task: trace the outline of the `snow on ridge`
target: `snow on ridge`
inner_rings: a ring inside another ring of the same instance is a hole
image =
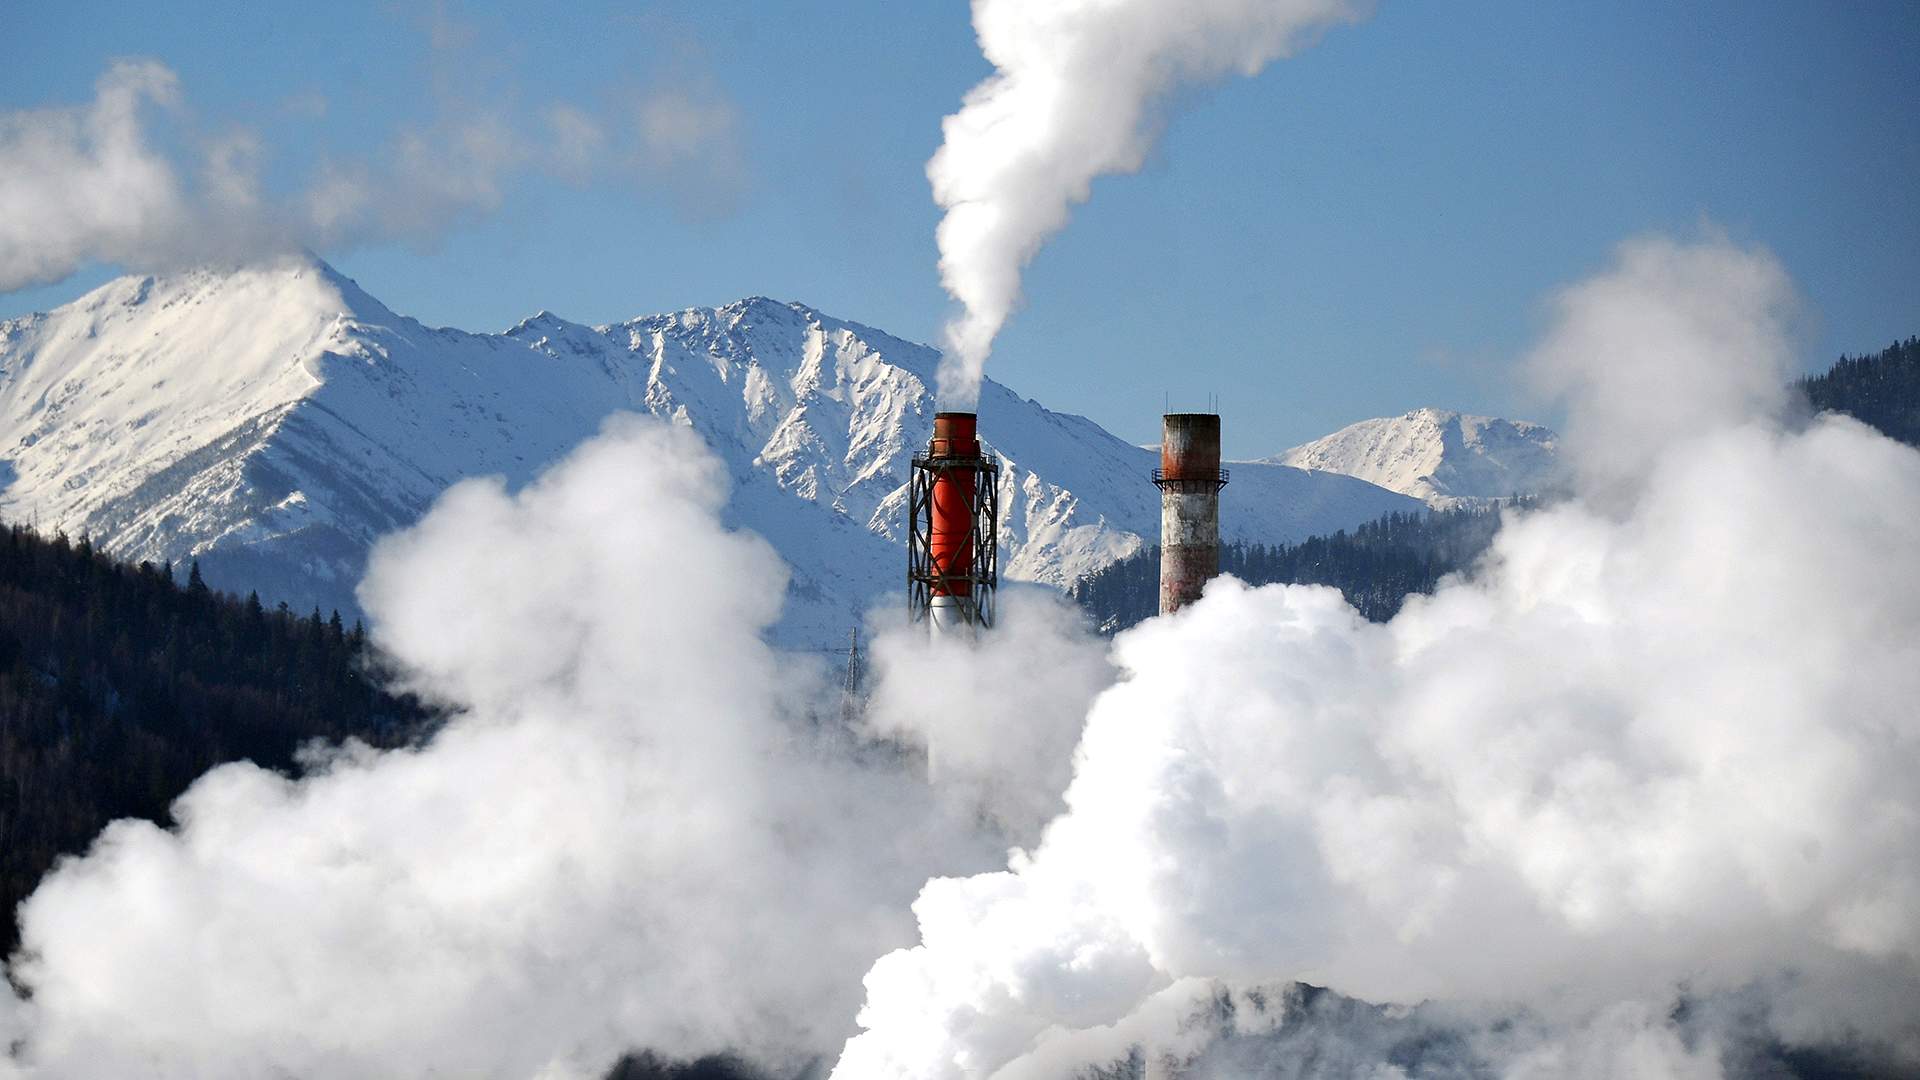
[[[1548,428],[1532,422],[1474,415],[1427,407],[1398,416],[1365,420],[1268,458],[1264,462],[1351,476],[1420,499],[1435,507],[1489,503],[1515,495],[1534,494],[1552,487],[1558,481],[1557,435]]]
[[[522,484],[621,410],[643,411],[698,430],[726,464],[733,484],[730,521],[762,532],[794,567],[787,617],[775,633],[788,640],[837,641],[873,600],[903,585],[900,527],[910,456],[930,436],[937,350],[799,304],[755,297],[591,327],[542,311],[495,335],[428,327],[394,312],[311,255],[246,270],[121,278],[51,312],[0,323],[0,517],[90,534],[102,548],[131,559],[198,559],[216,587],[346,612],[373,538],[411,521],[451,482],[488,473]],[[1053,412],[990,381],[981,401],[983,439],[1002,460],[1003,564],[1009,578],[1062,585],[1152,541],[1158,527],[1158,494],[1146,478],[1156,457],[1081,417]],[[1339,528],[1418,503],[1365,482],[1271,464],[1238,466],[1222,514],[1227,536],[1274,542]]]

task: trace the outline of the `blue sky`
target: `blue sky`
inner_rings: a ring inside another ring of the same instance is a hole
[[[988,375],[1054,408],[1088,414],[1128,440],[1153,441],[1163,400],[1193,408],[1220,396],[1231,455],[1268,453],[1354,420],[1424,405],[1555,419],[1514,384],[1507,368],[1540,328],[1542,296],[1600,266],[1615,243],[1644,230],[1694,234],[1707,224],[1777,252],[1809,299],[1808,366],[1920,332],[1920,3],[1390,4],[1257,77],[1184,92],[1168,111],[1164,138],[1142,174],[1105,178],[1026,274],[1026,304],[1001,337]],[[472,2],[433,12],[398,3],[13,6],[0,20],[12,62],[0,66],[0,110],[83,104],[114,57],[153,57],[177,73],[184,105],[155,128],[162,141],[241,129],[257,134],[266,184],[294,191],[327,166],[384,159],[402,134],[489,110],[530,117],[557,101],[606,115],[663,88],[685,91],[715,128],[698,170],[642,169],[581,184],[539,168],[511,172],[494,201],[396,241],[371,235],[320,252],[397,310],[436,324],[498,330],[541,308],[588,323],[758,294],[796,300],[918,340],[934,341],[953,306],[939,288],[925,162],[939,143],[939,121],[987,71],[960,3],[579,5],[538,15]],[[116,272],[95,264],[60,282],[0,295],[0,316],[57,305]]]

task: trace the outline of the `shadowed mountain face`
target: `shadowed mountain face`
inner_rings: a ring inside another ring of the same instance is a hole
[[[788,611],[776,634],[789,641],[837,640],[869,604],[901,584],[904,493],[911,455],[930,435],[937,351],[803,306],[758,298],[591,328],[541,313],[498,335],[429,328],[390,310],[323,263],[307,258],[240,270],[119,279],[56,311],[0,323],[0,516],[92,538],[101,548],[129,559],[199,561],[214,587],[354,614],[354,589],[373,539],[414,519],[452,482],[494,474],[516,486],[595,431],[616,410],[642,411],[697,430],[727,462],[731,476],[730,521],[766,535],[793,568]],[[1063,586],[1152,540],[1158,529],[1158,494],[1146,478],[1156,458],[1081,417],[1054,412],[990,382],[980,404],[983,438],[1002,461],[1003,565],[1008,577]],[[1267,464],[1236,467],[1222,522],[1226,536],[1272,542],[1325,532],[1415,505],[1408,497],[1345,477]]]

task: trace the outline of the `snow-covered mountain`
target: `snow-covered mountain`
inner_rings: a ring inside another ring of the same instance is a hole
[[[199,561],[213,586],[347,613],[371,541],[417,517],[440,491],[462,477],[495,473],[522,484],[621,409],[649,412],[696,429],[731,467],[731,520],[766,535],[794,567],[783,639],[836,641],[877,596],[904,585],[904,558],[898,547],[910,456],[930,435],[936,350],[799,305],[760,298],[589,328],[543,312],[498,335],[429,328],[395,313],[325,264],[307,257],[244,270],[123,278],[51,312],[0,323],[0,517],[91,536],[99,547],[131,559]],[[1156,458],[1081,417],[1051,411],[990,381],[980,401],[983,438],[1002,460],[1003,560],[1007,577],[1062,585],[1147,543],[1158,531],[1158,495],[1147,479]],[[1271,541],[1306,537],[1418,504],[1400,495],[1345,477],[1270,464],[1236,466],[1222,513],[1227,535]]]
[[[1518,494],[1535,494],[1552,486],[1558,477],[1557,435],[1546,427],[1528,422],[1469,415],[1424,407],[1396,417],[1365,420],[1268,458],[1265,462],[1355,477],[1439,507],[1492,501]]]

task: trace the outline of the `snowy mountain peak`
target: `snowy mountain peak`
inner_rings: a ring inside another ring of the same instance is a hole
[[[0,512],[19,517],[24,509],[41,520],[91,522],[98,510],[130,495],[148,477],[248,418],[269,416],[312,394],[339,361],[372,356],[362,334],[367,324],[413,327],[331,268],[311,258],[291,257],[256,267],[117,279],[50,313],[11,323],[0,334],[0,427],[10,442],[0,448],[13,480],[0,497]]]
[[[1364,420],[1263,461],[1352,476],[1419,499],[1437,507],[1493,501],[1517,494],[1533,494],[1552,486],[1558,477],[1557,437],[1549,428],[1529,422],[1471,415],[1426,406],[1397,417]]]
[[[698,431],[727,464],[733,486],[728,516],[770,539],[794,568],[784,638],[837,641],[879,595],[900,587],[904,559],[898,549],[910,456],[930,435],[937,350],[799,304],[760,297],[589,327],[543,311],[496,335],[428,328],[389,309],[325,263],[307,256],[242,270],[119,279],[58,310],[0,325],[0,517],[91,535],[101,548],[132,559],[198,560],[215,587],[353,612],[353,588],[374,538],[413,520],[453,481],[491,473],[520,484],[593,433],[610,412],[640,410]],[[1155,458],[1080,417],[1052,412],[989,381],[980,402],[983,438],[1002,463],[1002,565],[1009,578],[1062,585],[1140,547],[1157,533],[1159,495],[1146,478]],[[1260,465],[1237,468],[1223,523],[1227,536],[1277,542],[1346,526],[1419,503],[1349,478]]]
[[[123,277],[109,282],[51,314],[79,309],[103,315],[117,308],[165,307],[181,305],[262,304],[286,312],[300,311],[319,316],[347,316],[376,322],[397,318],[392,311],[330,265],[308,252],[231,268],[202,268],[161,275]]]

